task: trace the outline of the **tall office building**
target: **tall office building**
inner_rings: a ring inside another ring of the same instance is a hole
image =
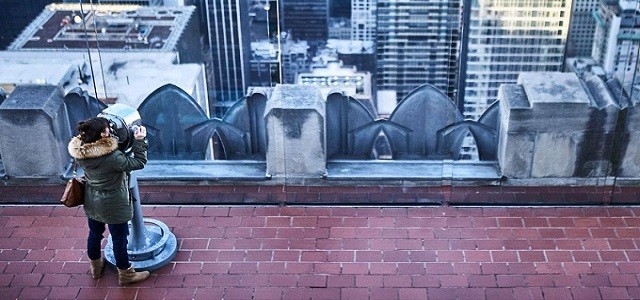
[[[592,48],[596,25],[596,20],[594,16],[598,9],[601,0],[573,0],[573,6],[566,52],[566,57],[587,57],[591,56]]]
[[[204,4],[204,12],[203,16],[206,27],[206,34],[204,42],[206,56],[205,60],[210,87],[210,95],[213,94],[213,108],[217,116],[221,116],[235,101],[244,96],[250,83],[250,61],[251,55],[248,4],[247,0],[230,0],[226,1],[212,0],[206,0]]]
[[[282,7],[283,17],[282,15],[283,29],[281,30],[290,32],[294,40],[306,40],[313,46],[326,41],[328,37],[329,0],[282,0],[279,2]]]
[[[376,0],[351,0],[351,40],[360,41],[375,41],[376,25]]]
[[[603,67],[608,77],[614,76],[618,76],[625,82],[630,82],[626,77],[633,77],[637,66],[640,41],[640,3],[636,0],[604,0],[595,16],[597,24],[595,34],[592,55],[593,59]]]
[[[464,88],[460,93],[464,100],[464,114],[466,118],[477,120],[491,104],[497,100],[498,89],[501,84],[516,83],[518,74],[522,72],[549,71],[562,71],[564,61],[565,47],[568,34],[571,11],[571,0],[475,0],[471,1],[468,32],[468,47]]]
[[[461,0],[415,0],[409,1],[377,0],[377,28],[376,32],[377,56],[377,74],[376,78],[378,90],[386,90],[395,91],[397,100],[401,99],[414,89],[426,83],[432,84],[452,98],[456,95],[456,87],[458,68],[461,20]]]

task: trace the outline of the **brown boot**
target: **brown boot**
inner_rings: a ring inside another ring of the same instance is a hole
[[[97,279],[101,277],[104,267],[104,258],[94,260],[90,260],[90,269],[92,278]]]
[[[147,271],[136,272],[132,265],[131,267],[127,268],[129,269],[123,270],[118,268],[119,281],[119,285],[122,286],[139,282],[146,280],[150,275],[151,274]]]

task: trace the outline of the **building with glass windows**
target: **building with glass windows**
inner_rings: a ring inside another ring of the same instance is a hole
[[[206,37],[204,41],[206,70],[213,101],[211,101],[215,115],[220,116],[238,99],[244,96],[250,83],[250,62],[251,54],[248,6],[248,1],[242,0],[223,1],[213,0],[205,0],[203,20],[206,24]]]
[[[376,32],[376,2],[373,0],[351,0],[351,39],[357,41],[374,41]]]
[[[307,40],[312,46],[327,40],[328,36],[329,0],[288,0],[286,1],[280,1],[282,16],[283,31],[290,32],[294,40]]]
[[[564,63],[565,48],[568,34],[571,11],[571,2],[564,0],[535,0],[531,1],[511,0],[479,0],[471,2],[469,21],[469,29],[467,33],[468,45],[464,90],[461,94],[464,104],[464,114],[466,119],[477,120],[491,104],[497,100],[500,84],[516,83],[519,73],[524,72],[549,71],[561,71]]]
[[[598,9],[601,0],[573,0],[573,6],[566,52],[567,57],[590,57],[591,55],[594,38],[596,24],[596,20],[593,15]]]
[[[415,89],[424,84],[432,84],[453,99],[457,90],[456,84],[458,71],[461,19],[461,9],[462,1],[456,0],[415,0],[411,1],[379,0],[377,4],[376,42],[377,56],[377,75],[376,81],[379,90],[395,90],[398,101]]]
[[[619,1],[604,1],[597,12],[594,14],[597,24],[595,32],[592,55],[593,59],[602,66],[609,77],[614,76],[618,77],[624,82],[629,82],[625,77],[631,78],[637,67],[639,46],[640,46],[640,12],[638,1],[621,0]]]

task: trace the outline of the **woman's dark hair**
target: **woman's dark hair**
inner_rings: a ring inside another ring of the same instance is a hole
[[[109,121],[105,118],[99,117],[95,117],[82,121],[80,121],[77,126],[77,130],[83,143],[90,143],[94,142],[98,140],[102,137],[101,134],[105,128],[109,127]]]

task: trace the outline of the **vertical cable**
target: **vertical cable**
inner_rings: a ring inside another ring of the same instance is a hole
[[[101,70],[103,85],[103,87],[105,95],[105,99],[107,99],[108,98],[107,93],[106,82],[106,78],[104,74],[104,68],[101,56],[101,52],[98,38],[96,22],[96,17],[95,10],[93,6],[93,0],[90,0],[91,8],[92,11],[94,12],[92,20],[93,20],[95,38],[96,42],[96,46]],[[95,97],[98,97],[97,93]]]
[[[610,203],[613,198],[619,174],[616,172],[619,166],[621,153],[614,153],[614,151],[621,151],[618,144],[619,134],[624,136],[625,130],[624,126],[627,123],[620,124],[621,121],[628,122],[626,116],[622,117],[621,114],[628,114],[629,107],[623,108],[625,109],[620,108],[616,120],[616,125],[614,131],[614,137],[612,142],[610,162],[611,162],[611,173],[613,173],[613,179],[610,191],[609,190],[610,197],[608,198]],[[630,106],[632,105],[633,93],[638,68],[638,64],[640,60],[640,45],[638,45],[635,55],[635,65],[632,76],[630,89],[628,97],[629,97]],[[623,67],[623,73],[621,83],[620,95],[617,98],[622,100],[624,94],[624,85],[627,74],[626,70],[627,62],[625,62]],[[633,41],[629,39],[629,44],[627,50],[628,59],[633,59],[632,52]],[[637,1],[634,13],[633,21],[635,25],[637,19],[640,2]],[[605,180],[604,185],[606,186],[606,180],[609,176],[609,171],[605,175]],[[606,193],[605,189],[602,193]]]
[[[95,74],[92,61],[92,57],[89,44],[86,25],[86,17],[84,13],[82,2],[82,0],[79,0],[80,8],[80,13],[82,18],[82,22],[85,33],[84,35],[85,37],[85,41],[88,55],[91,74],[93,84],[94,92],[97,99],[99,97],[98,96],[95,78]]]
[[[267,39],[269,54],[269,56],[267,60],[268,70],[269,83],[269,87],[272,87],[273,85],[271,73],[272,64],[271,63],[271,50],[272,48],[270,36],[270,4],[269,0],[268,0],[267,4],[263,7],[266,13],[267,25]],[[260,68],[260,63],[258,65]]]
[[[283,79],[282,58],[281,38],[280,21],[280,7],[279,0],[276,0],[277,15],[276,19],[277,19],[278,45],[278,57],[279,75],[279,79],[281,85],[283,83]]]

